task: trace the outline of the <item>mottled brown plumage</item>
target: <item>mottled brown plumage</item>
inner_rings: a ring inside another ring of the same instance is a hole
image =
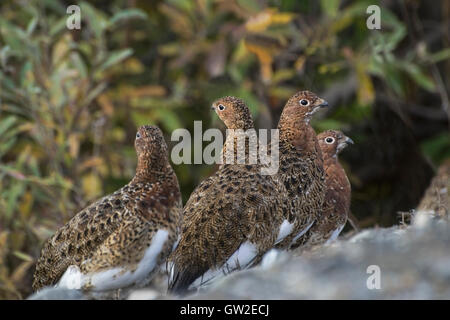
[[[322,152],[324,163],[326,191],[322,209],[322,215],[308,231],[303,238],[302,249],[310,248],[315,245],[319,245],[336,239],[346,223],[350,209],[351,191],[351,186],[344,169],[343,169],[338,160],[338,154],[349,144],[353,144],[353,141],[341,132],[336,130],[327,130],[317,136]]]
[[[436,215],[442,218],[448,218],[450,211],[450,159],[446,159],[440,166],[420,202],[416,210],[423,211],[431,211]]]
[[[182,206],[180,190],[176,176],[168,160],[168,150],[160,129],[153,126],[141,126],[136,136],[135,145],[138,157],[138,163],[135,175],[131,182],[112,194],[104,197],[78,213],[65,225],[56,232],[44,245],[36,267],[33,285],[34,291],[46,286],[57,284],[63,276],[67,276],[74,288],[91,289],[95,291],[111,290],[125,287],[142,285],[149,281],[152,275],[166,258],[170,252],[177,237],[177,225],[181,218]],[[69,267],[71,271],[64,274]],[[145,257],[145,263],[141,263]]]
[[[285,211],[284,218],[290,226],[290,233],[275,247],[285,249],[297,247],[302,242],[301,238],[320,215],[325,192],[325,179],[322,155],[315,132],[309,123],[314,113],[322,107],[329,105],[325,101],[309,91],[300,91],[291,97],[286,104],[281,115],[278,126],[280,136],[279,141],[279,151],[280,167],[276,178],[284,185],[291,203],[290,211]],[[275,152],[273,145],[270,152]]]
[[[169,290],[180,293],[188,289],[191,285],[195,287],[206,282],[217,275],[250,266],[257,262],[263,254],[272,247],[277,238],[279,226],[282,220],[282,206],[289,202],[282,196],[277,184],[273,180],[271,176],[261,175],[261,166],[257,164],[222,164],[215,174],[206,179],[194,190],[184,208],[183,213],[183,220],[180,243],[169,258],[169,268],[171,275]],[[218,115],[228,128],[248,130],[253,128],[253,122],[248,108],[240,99],[232,97],[226,97],[214,102],[213,107]],[[239,133],[228,133],[224,148],[230,143],[237,140]],[[237,151],[235,143],[233,151],[235,155]],[[248,156],[248,147],[244,152]]]

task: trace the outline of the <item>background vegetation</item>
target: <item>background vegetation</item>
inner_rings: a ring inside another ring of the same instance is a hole
[[[34,265],[43,241],[89,202],[122,186],[133,176],[136,161],[133,142],[137,126],[150,123],[161,127],[170,146],[170,133],[177,128],[193,129],[193,120],[203,120],[203,128],[222,127],[208,108],[213,100],[223,95],[237,95],[248,102],[260,128],[274,128],[287,97],[301,89],[309,89],[326,98],[333,107],[313,123],[317,131],[333,128],[344,130],[357,143],[345,151],[341,158],[353,185],[352,210],[361,228],[375,225],[388,226],[399,222],[397,211],[408,211],[417,205],[437,165],[450,156],[449,120],[450,48],[450,2],[445,0],[432,2],[415,0],[369,1],[326,0],[316,1],[278,0],[195,0],[142,1],[138,0],[80,1],[82,30],[68,30],[66,9],[73,1],[41,0],[2,0],[0,6],[0,298],[24,298],[29,294]],[[216,168],[206,165],[175,165],[185,202],[195,186]],[[368,30],[366,9],[371,3],[382,6],[382,30]]]

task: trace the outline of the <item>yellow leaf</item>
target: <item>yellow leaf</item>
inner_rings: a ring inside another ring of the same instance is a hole
[[[356,73],[359,85],[357,93],[357,97],[358,101],[361,105],[366,105],[370,104],[374,101],[375,95],[374,87],[370,77],[365,71],[364,65],[360,62],[357,67]]]
[[[180,51],[180,44],[178,43],[170,43],[166,44],[163,44],[159,46],[158,47],[158,53],[163,56],[176,56]]]
[[[246,37],[245,42],[245,46],[247,50],[256,55],[260,63],[260,68],[263,81],[267,83],[271,80],[272,76],[272,67],[273,57],[279,52],[282,47],[279,39],[269,37],[260,35],[252,35]]]
[[[94,199],[98,197],[102,194],[102,186],[101,181],[97,175],[92,173],[87,175],[82,178],[82,187],[83,191],[86,196],[87,199]]]
[[[87,169],[104,165],[104,162],[102,158],[98,157],[92,157],[86,160],[81,163],[78,169],[78,172],[81,173]]]
[[[306,61],[306,57],[303,55],[302,55],[298,57],[294,65],[296,70],[298,71],[302,71],[305,63]]]
[[[100,106],[103,110],[106,115],[110,116],[112,115],[114,110],[114,106],[107,94],[103,93],[97,98],[97,102],[98,102]]]
[[[17,128],[21,132],[25,132],[34,130],[36,128],[36,124],[31,122],[26,122],[22,124]]]
[[[145,68],[143,64],[137,59],[133,57],[127,58],[123,65],[129,73],[138,74],[139,74],[145,71]]]
[[[14,272],[11,276],[11,281],[15,283],[16,284],[22,283],[24,278],[27,274],[27,272],[29,269],[33,264],[33,262],[31,261],[24,261],[16,268]]]
[[[67,32],[63,37],[62,36],[58,42],[53,46],[53,50],[52,55],[54,63],[57,64],[67,55],[70,49],[69,44],[71,40],[71,36]]]
[[[116,90],[108,92],[108,96],[110,96],[114,101],[118,100],[119,101],[129,101],[131,99],[143,97],[165,97],[167,94],[167,90],[165,87],[158,85],[151,85],[138,87],[126,86],[122,85]]]
[[[23,219],[27,221],[30,216],[31,208],[34,200],[31,192],[29,191],[27,191],[23,196],[19,207],[20,213]]]
[[[110,135],[113,140],[120,142],[124,142],[126,138],[126,132],[123,128],[117,127],[110,131]]]
[[[79,135],[74,133],[73,133],[69,135],[68,140],[69,149],[69,153],[72,158],[77,158],[79,153],[79,145],[80,147]]]
[[[169,25],[172,30],[185,38],[189,39],[193,38],[193,27],[191,21],[186,13],[179,9],[168,4],[162,3],[159,7],[160,12],[164,14],[170,21]]]
[[[17,231],[11,233],[9,239],[10,249],[13,250],[21,250],[24,244],[26,235],[22,232]]]
[[[320,65],[318,69],[319,73],[322,74],[331,73],[335,73],[339,71],[344,67],[344,63],[340,62],[336,62],[332,63],[329,63]]]
[[[269,8],[254,16],[250,17],[245,24],[247,31],[254,32],[261,32],[266,30],[270,26],[274,24],[286,24],[292,21],[294,14],[288,13],[278,13],[278,9],[274,8]]]
[[[272,66],[273,58],[271,53],[265,47],[256,45],[254,44],[249,44],[246,46],[248,50],[256,55],[260,63],[260,67],[262,78],[264,82],[269,82],[272,76]]]
[[[255,16],[250,17],[247,21],[245,25],[246,29],[251,32],[260,32],[266,30],[269,25],[270,25],[271,21],[271,17],[273,13],[272,10],[269,9],[259,13]]]
[[[274,84],[288,80],[294,77],[295,75],[295,70],[294,70],[291,68],[288,68],[284,69],[280,69],[275,72],[272,79],[272,83]]]
[[[6,254],[8,249],[7,246],[8,232],[6,231],[2,231],[4,232],[0,233],[0,265],[4,265],[4,263],[3,259]]]
[[[245,40],[243,39],[242,38],[239,42],[239,43],[233,53],[232,60],[234,63],[238,63],[242,61],[246,58],[247,58],[249,52],[248,51],[245,45]]]
[[[19,251],[15,251],[13,252],[14,256],[15,256],[20,259],[27,262],[32,262],[34,261],[33,256],[32,258],[29,254]]]
[[[271,23],[274,24],[287,24],[291,22],[294,17],[294,14],[288,13],[276,13],[278,14],[274,14],[271,18]]]
[[[354,22],[354,18],[351,13],[352,12],[346,11],[345,10],[339,14],[336,19],[333,19],[333,21],[329,27],[329,30],[330,34],[336,34],[340,32],[342,30],[346,28]]]
[[[319,41],[313,41],[313,42],[309,44],[309,45],[305,50],[306,55],[314,55],[315,53],[322,45]]]

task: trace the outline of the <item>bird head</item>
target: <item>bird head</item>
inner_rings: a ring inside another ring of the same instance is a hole
[[[214,110],[219,117],[224,123],[228,129],[241,129],[245,130],[254,128],[253,123],[250,111],[245,103],[239,98],[230,96],[226,96],[217,100],[212,104],[211,109]]]
[[[148,125],[144,125],[138,128],[136,135],[135,142],[135,146],[138,156],[150,156],[153,158],[156,156],[167,156],[167,145],[164,140],[162,132],[157,126]]]
[[[313,115],[320,109],[329,105],[324,99],[320,98],[315,94],[309,91],[299,91],[290,98],[286,104],[282,116],[289,117],[298,118],[302,119],[306,122],[309,123]]]
[[[338,154],[347,146],[354,143],[353,140],[346,136],[340,131],[336,130],[328,130],[321,133],[317,136],[318,141],[324,157],[334,157]]]

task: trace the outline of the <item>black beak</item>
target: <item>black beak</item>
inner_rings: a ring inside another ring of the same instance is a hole
[[[329,105],[327,101],[323,100],[323,102],[319,105],[321,108],[326,107],[330,106]]]
[[[210,109],[212,110],[216,110],[215,109],[214,105],[211,105]]]
[[[346,136],[345,143],[350,144],[354,144],[354,142],[351,138],[347,137]]]

